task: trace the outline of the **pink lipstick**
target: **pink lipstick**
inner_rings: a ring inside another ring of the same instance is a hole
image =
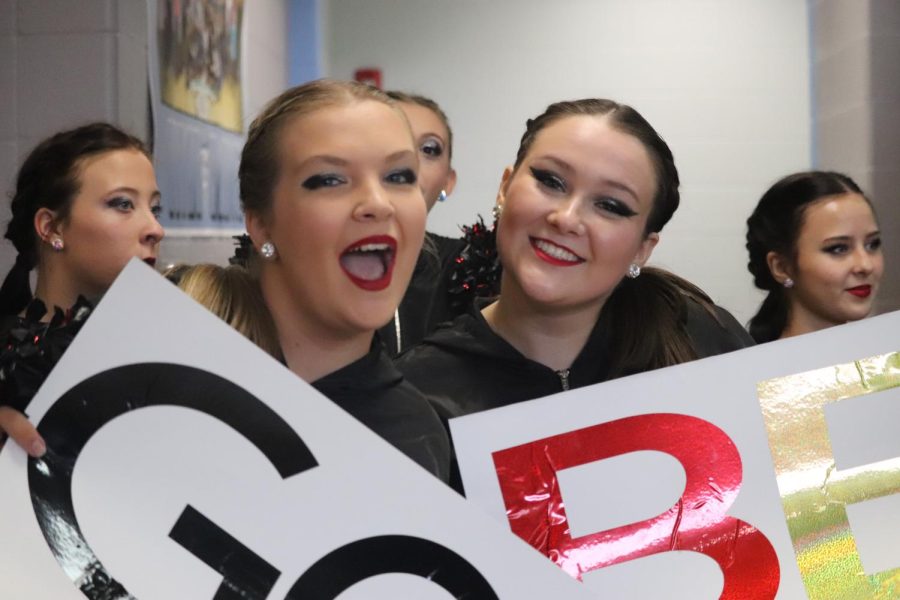
[[[368,291],[380,291],[389,286],[391,282],[397,243],[393,237],[386,235],[378,235],[364,238],[348,246],[342,253],[339,259],[341,267],[350,280],[361,289]]]

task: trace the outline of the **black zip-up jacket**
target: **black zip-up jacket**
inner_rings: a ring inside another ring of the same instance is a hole
[[[465,305],[455,309],[449,289],[450,283],[450,273],[454,265],[455,260],[467,243],[461,238],[450,238],[431,233],[426,233],[427,241],[420,254],[409,286],[392,320],[379,330],[387,354],[392,357],[418,344],[441,323],[450,321],[465,311]]]
[[[447,431],[433,408],[419,390],[405,380],[382,350],[382,344],[377,335],[367,355],[344,367],[313,382],[312,386],[370,429],[444,482],[448,481],[450,469],[450,445]]]
[[[527,358],[489,327],[476,303],[468,312],[426,338],[421,344],[395,359],[395,363],[406,378],[427,395],[444,422],[452,418],[542,397],[609,380],[609,341],[599,324],[595,324],[587,342],[569,369],[557,371]],[[751,346],[754,341],[731,314],[714,305],[715,317],[693,300],[685,299],[686,315],[684,324],[699,359]],[[465,493],[454,454],[451,461],[450,486],[461,493]]]
[[[449,326],[439,329],[416,347],[398,357],[395,362],[405,377],[431,400],[443,420],[537,398],[609,380],[609,341],[599,325],[595,325],[585,345],[569,369],[557,371],[527,358],[492,330],[482,316],[478,306],[474,306],[468,313],[457,318]],[[691,339],[698,359],[752,346],[753,340],[731,314],[718,306],[714,307],[716,318],[694,300],[686,299],[685,327]]]

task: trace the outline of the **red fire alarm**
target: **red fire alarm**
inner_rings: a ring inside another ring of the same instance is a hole
[[[354,74],[354,79],[358,82],[370,85],[379,89],[382,89],[382,74],[380,69],[376,68],[358,68]]]

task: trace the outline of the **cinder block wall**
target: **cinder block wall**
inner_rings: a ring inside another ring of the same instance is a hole
[[[0,175],[0,236],[9,220],[8,194],[12,194],[17,167],[35,144],[53,132],[95,120],[110,121],[147,140],[150,124],[147,63],[147,0],[0,0]],[[244,26],[244,91],[247,123],[269,99],[286,87],[288,76],[287,34],[289,0],[268,0],[245,3]],[[161,261],[210,261],[224,263],[233,251],[230,238],[180,238],[173,234],[162,243]],[[12,244],[0,240],[0,278],[4,277],[16,257]]]
[[[148,130],[148,100],[146,70],[146,10],[144,0],[81,0],[77,2],[61,2],[50,0],[0,0],[0,156],[0,178],[4,199],[0,204],[0,230],[4,231],[9,218],[9,203],[5,198],[13,189],[15,173],[22,159],[37,142],[55,131],[95,120],[107,120],[122,126],[144,139]],[[0,276],[6,273],[16,256],[10,243],[4,242],[0,247]]]

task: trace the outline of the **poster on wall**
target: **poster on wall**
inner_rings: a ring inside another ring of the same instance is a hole
[[[0,450],[0,540],[0,596],[33,600],[243,598],[265,600],[357,600],[478,598],[483,600],[532,597],[585,600],[594,596],[456,493],[392,447],[139,261],[133,261],[121,274],[27,409],[47,442],[48,452],[43,459],[30,459],[12,443]]]
[[[893,313],[811,334],[580,389],[451,421],[451,429],[467,496],[589,588],[613,598],[723,599],[895,599],[900,584],[900,440],[895,431],[900,418],[900,313]]]
[[[237,171],[244,138],[243,131],[242,45],[244,0],[148,0],[149,20],[148,69],[150,80],[154,157],[163,200],[161,220],[171,235],[215,234],[229,235],[243,230],[243,219],[238,200]]]

